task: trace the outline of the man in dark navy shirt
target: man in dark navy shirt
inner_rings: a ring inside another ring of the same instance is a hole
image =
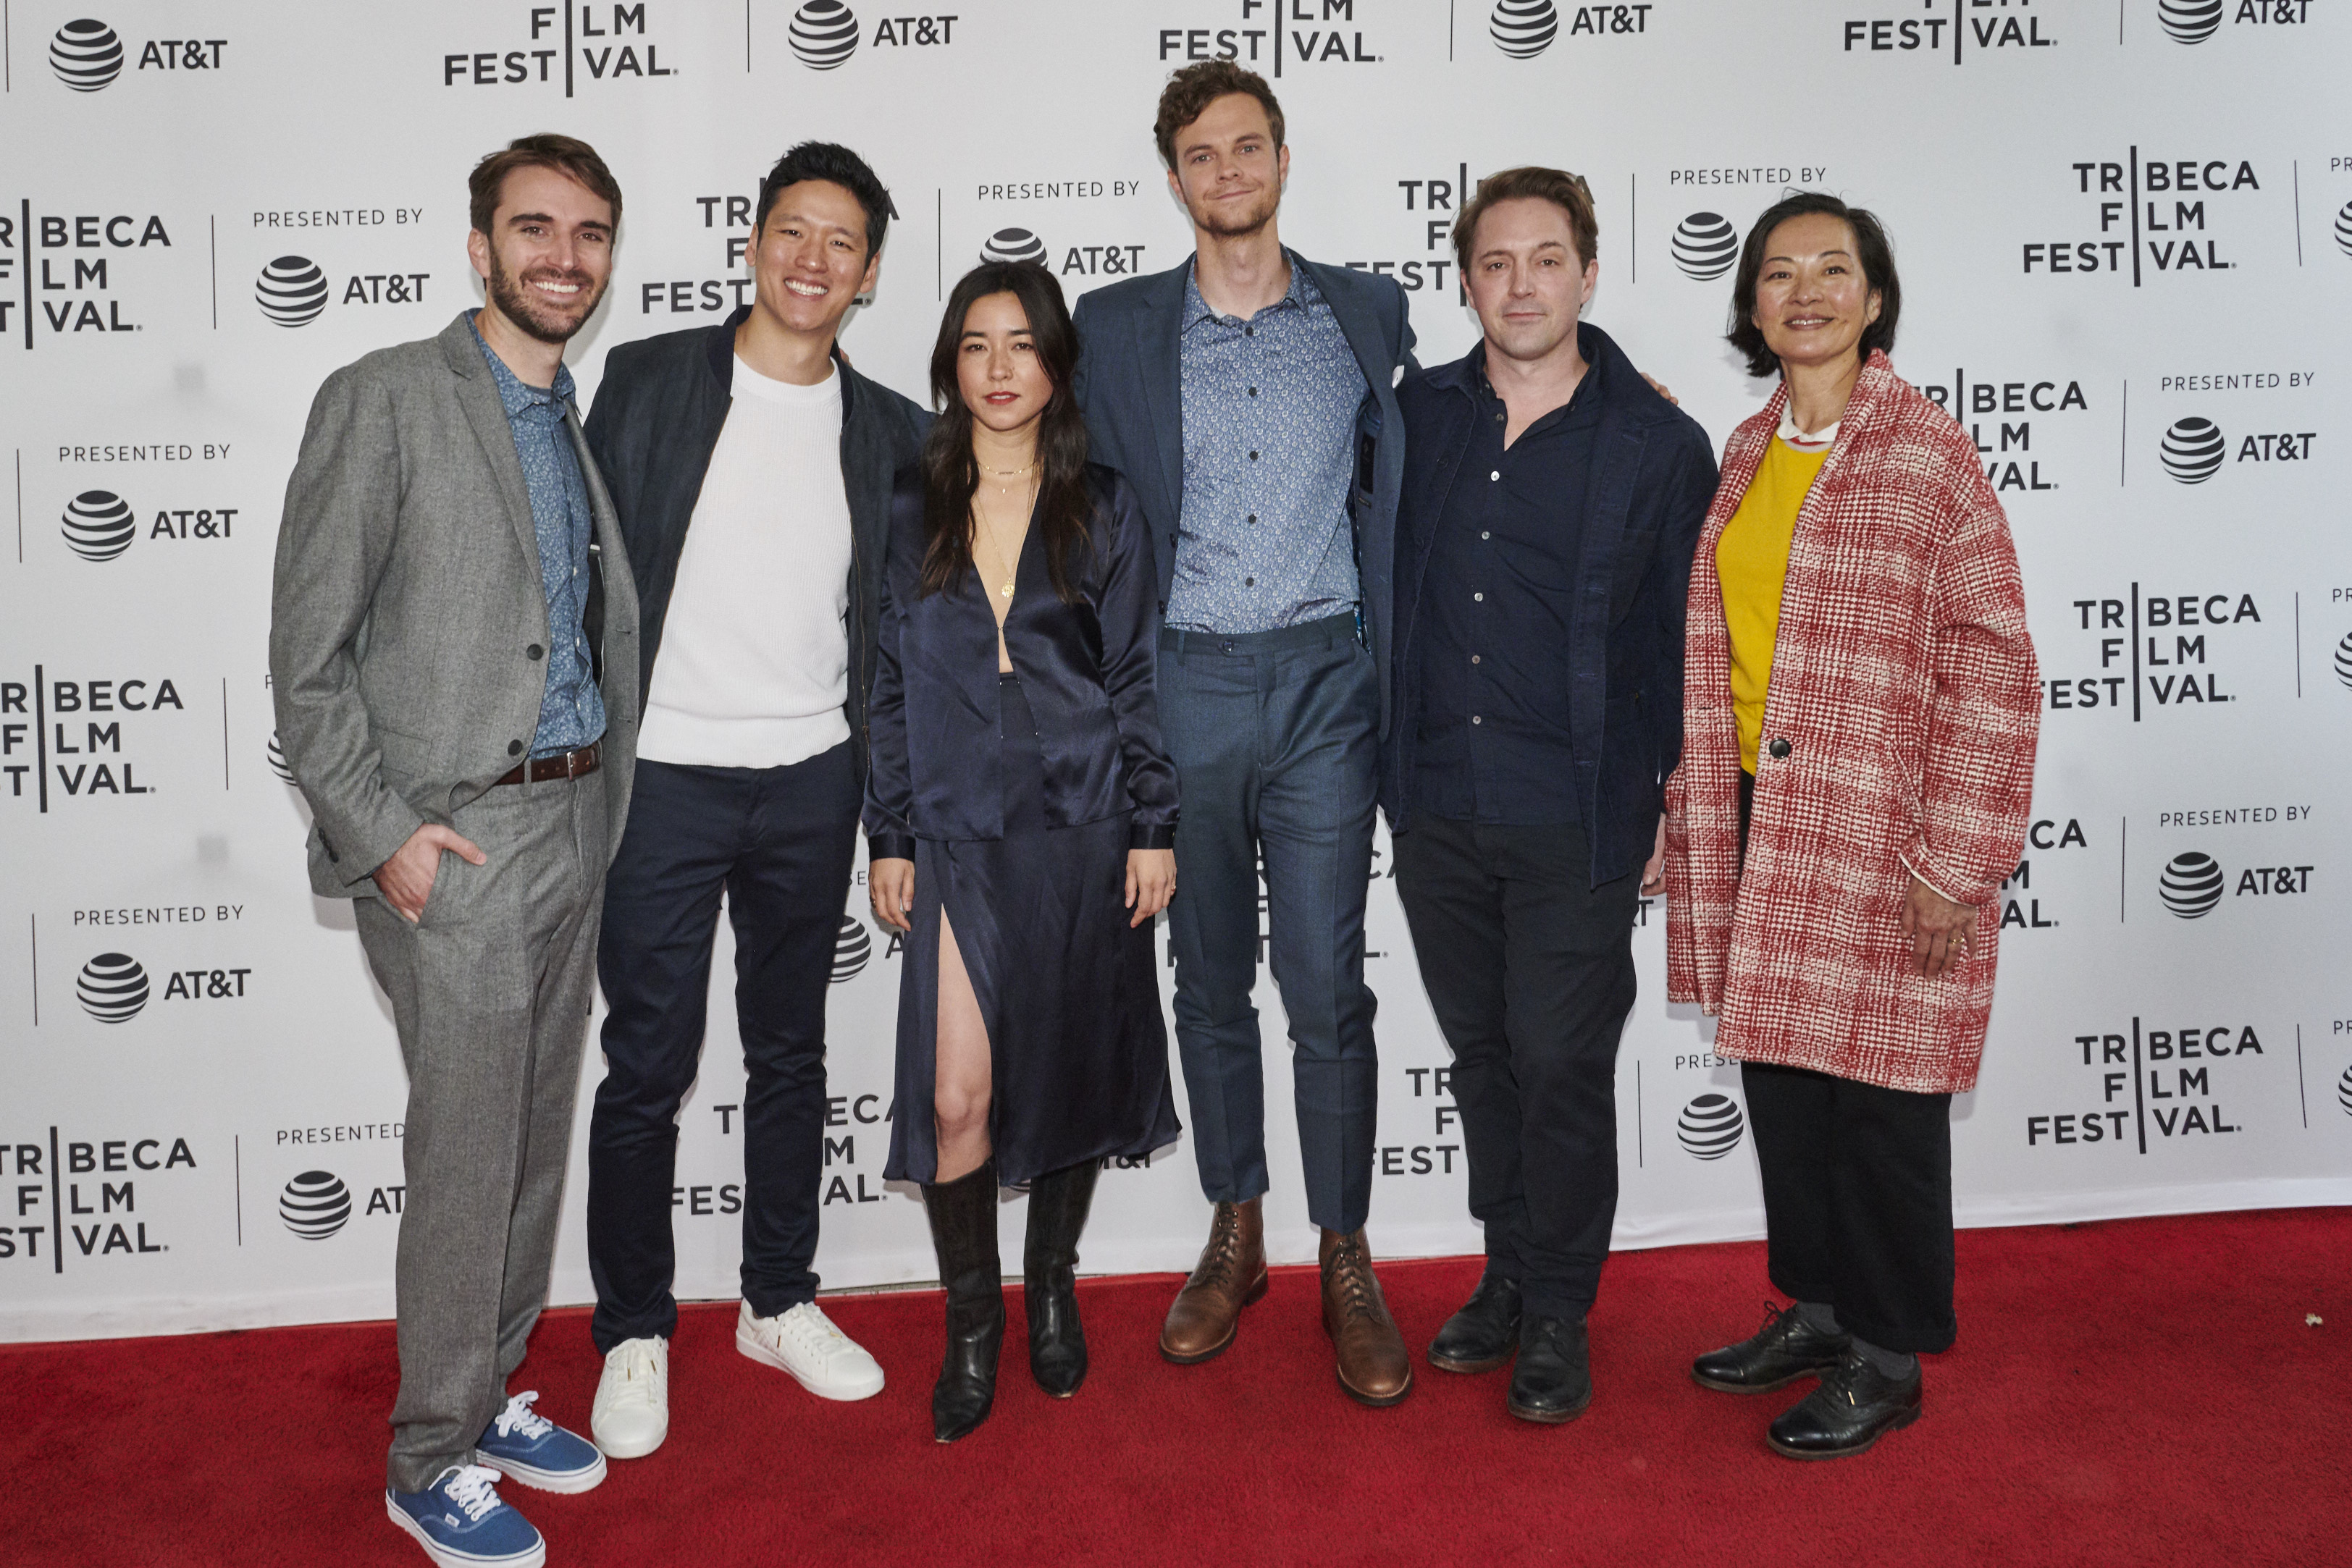
[[[1651,387],[1602,331],[1578,319],[1597,281],[1597,227],[1585,183],[1559,171],[1523,168],[1489,176],[1456,223],[1455,246],[1484,340],[1458,362],[1406,377],[1398,392],[1408,445],[1397,528],[1393,717],[1383,750],[1382,799],[1394,835],[1398,885],[1433,1009],[1457,1061],[1452,1077],[1468,1154],[1470,1208],[1485,1225],[1489,1260],[1477,1291],[1429,1347],[1433,1365],[1463,1373],[1488,1372],[1518,1358],[1507,1404],[1522,1419],[1557,1424],[1580,1415],[1592,1396],[1584,1322],[1608,1249],[1617,1194],[1615,1052],[1635,991],[1630,937],[1639,891],[1656,881],[1663,783],[1680,758],[1685,594],[1695,546],[1717,480],[1706,434]]]

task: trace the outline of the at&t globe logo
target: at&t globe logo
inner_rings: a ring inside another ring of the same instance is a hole
[[[2339,1103],[2348,1115],[2352,1115],[2352,1067],[2347,1067],[2338,1084],[2337,1091]]]
[[[1671,240],[1671,249],[1677,267],[1695,280],[1712,280],[1730,271],[1738,256],[1738,238],[1730,223],[1722,215],[1710,212],[1701,212],[1689,214],[1675,229]]]
[[[130,1020],[142,1009],[150,997],[150,982],[142,967],[133,958],[121,953],[106,953],[90,959],[79,973],[76,996],[85,1011],[102,1023],[116,1024]]]
[[[300,1173],[284,1186],[278,1207],[281,1220],[291,1232],[306,1240],[324,1239],[334,1235],[350,1220],[352,1206],[351,1192],[339,1176],[320,1169]]]
[[[2190,45],[2201,43],[2213,35],[2222,21],[2223,0],[2158,0],[2158,17],[2164,31],[2177,43]]]
[[[1516,59],[1531,58],[1542,53],[1558,35],[1559,20],[1552,0],[1498,0],[1490,17],[1490,36],[1503,54]]]
[[[840,0],[807,0],[793,14],[789,28],[790,49],[803,66],[819,70],[831,70],[843,65],[854,55],[858,40],[858,25],[853,11]]]
[[[2192,415],[2176,422],[2167,429],[2160,446],[2160,458],[2165,470],[2178,482],[2189,485],[2204,483],[2218,471],[2226,454],[2226,438],[2212,421]]]
[[[833,984],[841,984],[860,973],[869,961],[872,949],[872,939],[861,921],[853,916],[845,915],[840,925],[831,978]]]
[[[2198,919],[2211,912],[2221,899],[2226,875],[2213,858],[2200,852],[2186,852],[2169,860],[2159,880],[2160,899],[2171,913],[2183,919]]]
[[[1697,1159],[1710,1161],[1726,1156],[1739,1145],[1745,1124],[1738,1105],[1725,1094],[1711,1092],[1697,1096],[1685,1106],[1677,1122],[1677,1137],[1686,1152]]]
[[[61,531],[69,549],[85,560],[102,561],[114,559],[129,549],[135,536],[136,522],[129,504],[110,491],[92,490],[80,493],[69,503],[62,516]]]
[[[2338,643],[2335,652],[2334,667],[2339,681],[2348,688],[2352,688],[2352,633],[2348,633]]]
[[[2334,237],[2341,251],[2348,256],[2352,256],[2352,203],[2347,203],[2336,214],[2334,228]]]
[[[1046,248],[1041,237],[1024,228],[1014,226],[999,229],[984,243],[980,255],[982,263],[1007,263],[1032,262],[1044,265],[1047,256]]]
[[[278,732],[273,729],[267,743],[266,758],[270,770],[284,783],[289,786],[296,786],[298,782],[284,752]]]
[[[55,34],[48,55],[55,74],[73,91],[87,93],[103,89],[118,77],[123,66],[124,51],[121,39],[106,23],[88,17],[68,22]]]
[[[308,258],[290,255],[272,260],[257,279],[256,299],[265,317],[280,327],[298,328],[308,324],[322,313],[329,298],[329,284],[322,271]]]

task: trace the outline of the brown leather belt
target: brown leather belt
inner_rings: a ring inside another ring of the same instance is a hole
[[[518,766],[493,782],[493,788],[531,782],[574,779],[597,771],[601,762],[600,744],[593,743],[588,746],[555,755],[534,758]]]

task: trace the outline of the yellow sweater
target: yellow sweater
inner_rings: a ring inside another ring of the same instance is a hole
[[[1777,435],[1718,541],[1717,559],[1730,646],[1730,683],[1743,767],[1750,776],[1756,771],[1783,587],[1797,515],[1831,448],[1826,442],[1816,451],[1801,452]]]

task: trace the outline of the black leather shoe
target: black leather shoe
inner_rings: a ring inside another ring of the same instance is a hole
[[[1808,1324],[1795,1305],[1778,1310],[1768,1303],[1763,1325],[1758,1333],[1740,1343],[1708,1353],[1694,1360],[1691,1375],[1702,1387],[1731,1393],[1762,1393],[1779,1389],[1802,1377],[1826,1374],[1836,1365],[1852,1340],[1848,1333],[1827,1334]]]
[[[1428,1347],[1428,1361],[1436,1368],[1462,1374],[1483,1374],[1508,1364],[1517,1350],[1522,1315],[1521,1287],[1517,1281],[1500,1276],[1490,1265],[1467,1303],[1449,1319]]]
[[[1507,1399],[1511,1416],[1532,1422],[1559,1425],[1578,1417],[1591,1403],[1593,1392],[1589,1367],[1589,1340],[1584,1320],[1528,1317],[1522,1322],[1517,1364]]]
[[[923,1198],[946,1294],[946,1349],[932,1400],[936,1439],[942,1443],[955,1441],[978,1427],[991,1412],[1006,1318],[997,1242],[997,1181],[992,1159],[956,1182],[923,1186]]]
[[[1075,1290],[1077,1244],[1096,1186],[1099,1166],[1090,1160],[1036,1178],[1031,1185],[1024,1255],[1024,1297],[1032,1375],[1044,1390],[1056,1398],[1069,1398],[1085,1380],[1089,1358]]]
[[[1865,1453],[1885,1434],[1909,1425],[1920,1415],[1923,1376],[1916,1362],[1907,1378],[1887,1378],[1856,1350],[1850,1349],[1805,1398],[1773,1421],[1767,1437],[1772,1450],[1790,1458],[1820,1461]]]

